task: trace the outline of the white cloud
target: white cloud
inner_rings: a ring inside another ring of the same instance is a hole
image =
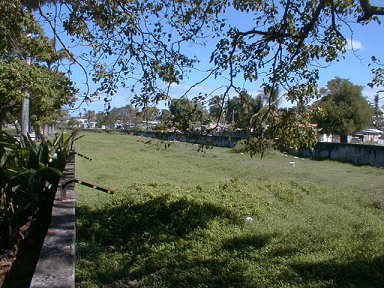
[[[351,39],[347,40],[347,42],[346,49],[349,50],[354,50],[354,51],[358,50],[362,50],[364,48],[362,43],[358,40],[354,40]]]

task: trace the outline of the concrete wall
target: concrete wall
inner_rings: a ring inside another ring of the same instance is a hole
[[[60,188],[57,189],[53,206],[51,220],[51,224],[47,232],[40,254],[30,286],[30,288],[50,288],[54,287],[67,288],[74,288],[75,286],[75,197],[74,184],[67,186],[65,200]],[[63,180],[73,179],[75,175],[75,155],[72,151],[69,156],[64,175]]]
[[[368,165],[378,167],[384,167],[384,146],[374,145],[350,144],[330,143],[326,143],[320,142],[316,144],[314,151],[305,150],[301,150],[299,154],[305,157],[309,157],[317,159],[326,159],[352,163],[358,165]]]

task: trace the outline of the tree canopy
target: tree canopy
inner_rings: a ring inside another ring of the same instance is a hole
[[[347,79],[335,78],[327,83],[326,88],[322,89],[322,93],[323,97],[316,103],[316,106],[321,108],[326,113],[321,117],[317,119],[317,120],[324,133],[329,134],[341,135],[341,141],[345,143],[346,136],[365,128],[369,127],[372,121],[373,111],[366,99],[362,95],[362,87],[354,84]]]
[[[154,100],[165,95],[159,92],[159,80],[169,84],[182,82],[188,69],[193,67],[198,61],[187,47],[203,44],[207,37],[217,39],[217,45],[211,55],[212,70],[208,72],[217,77],[224,74],[229,78],[229,88],[236,77],[241,77],[248,81],[262,80],[264,85],[282,84],[290,92],[288,98],[293,101],[299,101],[314,94],[318,73],[318,63],[334,61],[345,51],[347,43],[343,28],[348,28],[348,21],[357,21],[364,24],[377,19],[374,15],[383,15],[384,8],[372,6],[369,0],[354,1],[348,0],[320,0],[304,1],[294,0],[264,1],[226,0],[222,1],[202,0],[180,1],[157,1],[153,0],[123,1],[92,0],[80,1],[42,1],[65,7],[59,12],[53,13],[39,5],[40,1],[22,1],[37,9],[54,30],[59,31],[54,21],[59,18],[68,34],[76,41],[92,48],[88,59],[93,65],[93,78],[102,82],[101,89],[111,94],[115,93],[118,85],[125,85],[128,78],[139,80],[141,92],[152,92]],[[253,22],[248,25],[251,29],[243,30],[226,21],[226,14],[232,11],[245,12],[253,16]],[[104,65],[102,61],[108,58],[113,65]]]
[[[200,127],[209,123],[208,115],[209,115],[204,106],[199,103],[190,100],[186,98],[182,98],[180,99],[172,99],[170,105],[170,109],[171,117],[170,121],[175,129],[185,132],[187,132],[192,129],[202,128]]]
[[[227,101],[226,110],[226,118],[227,122],[232,124],[234,129],[239,129],[245,131],[249,131],[252,127],[251,123],[251,119],[254,115],[260,111],[263,106],[263,99],[259,96],[255,98],[250,95],[247,92],[243,91],[237,96],[232,98]]]
[[[11,9],[18,24],[33,15],[49,28],[62,47],[84,70],[86,75],[100,84],[97,92],[113,95],[120,86],[131,86],[134,100],[146,106],[148,102],[169,99],[169,86],[181,83],[192,69],[198,68],[199,60],[193,53],[193,46],[203,45],[208,38],[217,43],[213,51],[209,51],[211,68],[194,87],[208,79],[223,77],[228,81],[221,101],[227,101],[231,92],[242,93],[238,80],[260,83],[261,88],[275,89],[278,85],[286,91],[285,98],[300,108],[289,114],[294,121],[286,122],[298,126],[307,126],[304,107],[318,94],[317,84],[320,66],[336,60],[346,52],[347,39],[353,36],[349,23],[357,22],[364,26],[373,21],[378,21],[377,15],[384,15],[384,8],[375,6],[368,0],[281,0],[277,1],[217,0],[161,1],[154,0],[116,1],[104,0],[18,1],[5,0],[2,9]],[[232,12],[247,13],[253,19],[246,28],[234,25],[226,20],[226,14]],[[373,85],[383,85],[384,73],[379,59],[372,58]],[[279,117],[280,113],[270,113],[276,108],[269,104],[258,116],[261,124],[269,116]],[[23,39],[23,28],[17,26],[9,28],[12,34]],[[70,47],[84,47],[76,56],[76,50]],[[70,43],[64,41],[68,34],[71,39]],[[35,8],[35,14],[25,12]],[[4,37],[2,41],[11,41],[10,37]],[[0,49],[4,49],[8,45],[0,44]],[[257,138],[269,133],[258,133]]]
[[[72,81],[62,72],[49,69],[47,66],[40,65],[36,63],[29,65],[23,60],[15,58],[7,60],[0,60],[0,122],[6,119],[11,120],[19,119],[21,112],[21,105],[27,90],[32,101],[32,108],[31,113],[34,123],[38,124],[51,123],[54,119],[57,112],[59,112],[64,105],[75,103],[75,95],[77,91],[73,86]]]
[[[43,29],[40,24],[29,11],[22,9],[21,3],[17,1],[10,1],[6,0],[0,3],[0,17],[2,20],[0,24],[0,73],[0,123],[7,118],[14,120],[20,117],[21,104],[27,92],[33,103],[31,112],[33,123],[38,124],[49,123],[53,121],[56,113],[59,113],[63,105],[74,103],[77,90],[73,86],[72,82],[65,73],[59,71],[53,64],[62,58],[61,52],[55,50],[54,44],[44,33]]]

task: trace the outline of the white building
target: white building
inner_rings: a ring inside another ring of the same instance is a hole
[[[363,130],[362,130],[354,134],[354,136],[361,138],[364,143],[368,142],[381,144],[379,142],[380,137],[383,135],[383,131],[377,129],[371,128]]]

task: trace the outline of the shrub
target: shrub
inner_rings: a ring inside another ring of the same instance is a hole
[[[62,134],[57,134],[53,141],[43,139],[39,145],[32,141],[30,137],[23,137],[20,142],[6,132],[2,131],[0,133],[0,248],[5,249],[11,249],[17,242],[24,232],[23,227],[27,227],[32,221],[39,210],[47,210],[51,206],[59,180],[65,167],[70,147],[76,133],[70,135]]]

